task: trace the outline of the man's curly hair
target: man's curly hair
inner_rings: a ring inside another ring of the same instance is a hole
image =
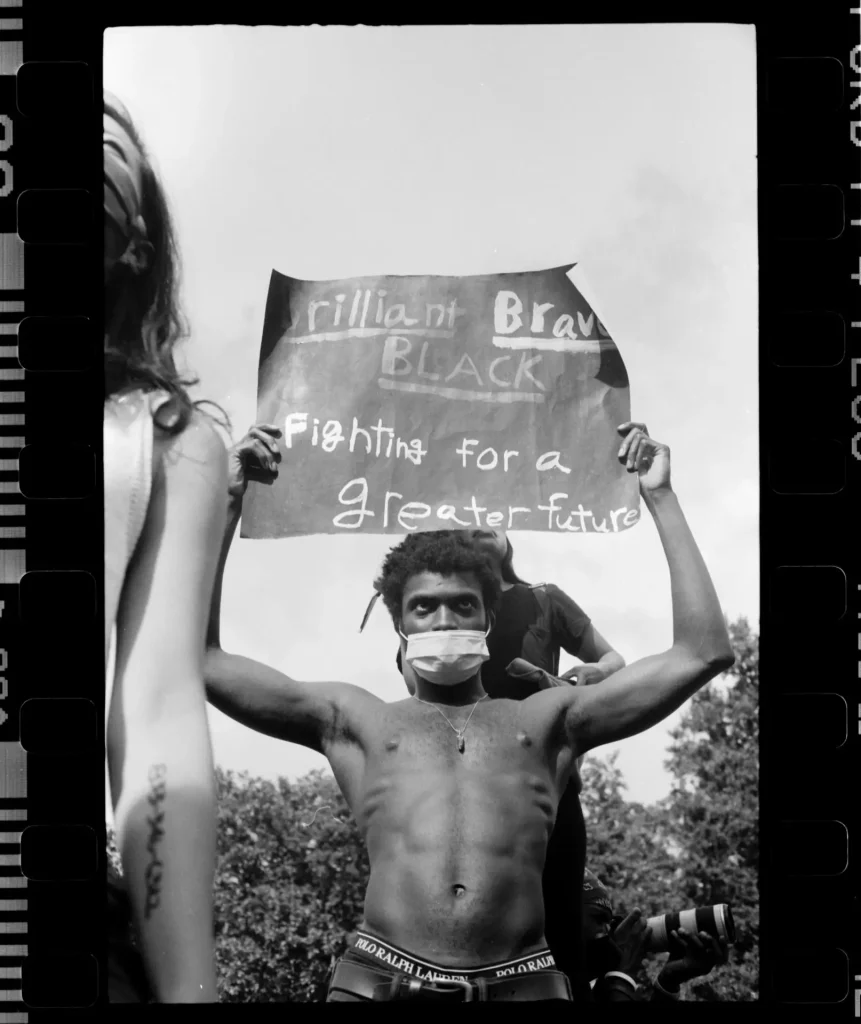
[[[487,555],[483,553],[460,531],[441,530],[414,533],[409,535],[398,545],[390,550],[383,564],[381,574],[374,583],[395,623],[399,622],[402,616],[403,595],[407,582],[412,576],[426,572],[447,576],[470,573],[474,574],[480,586],[486,614],[496,613],[500,600],[501,589]]]

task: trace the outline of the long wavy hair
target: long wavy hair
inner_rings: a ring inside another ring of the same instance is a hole
[[[104,353],[105,399],[130,389],[163,390],[175,399],[171,404],[179,413],[170,424],[161,424],[172,433],[178,433],[186,426],[194,410],[205,405],[214,407],[221,415],[215,419],[229,432],[229,420],[223,410],[212,401],[192,401],[188,390],[199,382],[197,378],[179,373],[173,352],[179,341],[187,337],[188,330],[178,302],[179,258],[172,220],[164,191],[152,167],[141,139],[127,111],[106,98],[105,108],[126,130],[141,154],[141,215],[146,225],[149,259],[146,268],[137,272],[121,261],[114,265],[105,284],[105,330]]]
[[[518,584],[530,586],[527,582],[519,577],[514,570],[513,565],[513,558],[514,550],[510,540],[506,535],[507,547],[506,553],[501,564],[501,575],[504,582],[511,584]]]

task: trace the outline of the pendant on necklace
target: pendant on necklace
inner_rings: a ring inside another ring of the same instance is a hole
[[[465,742],[463,736],[458,735],[458,740],[457,747],[460,754],[464,753],[465,747]]]

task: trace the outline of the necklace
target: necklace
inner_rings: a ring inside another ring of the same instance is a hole
[[[457,748],[459,753],[464,753],[465,747],[464,735],[475,709],[480,702],[488,697],[488,694],[484,694],[474,705],[463,727],[459,730],[455,727],[444,713],[436,705],[417,697],[413,695],[414,699],[433,708],[440,713],[447,723],[457,736]]]

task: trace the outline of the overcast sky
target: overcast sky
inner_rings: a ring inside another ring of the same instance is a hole
[[[104,84],[127,105],[153,157],[173,209],[183,263],[183,304],[193,330],[182,359],[201,379],[200,394],[221,403],[233,420],[236,441],[256,419],[257,365],[270,271],[308,280],[377,274],[470,274],[541,269],[579,261],[588,279],[597,311],[616,341],[630,374],[632,414],[672,448],[674,484],[729,617],[759,618],[757,377],[756,80],[754,28],[736,25],[651,26],[516,26],[364,28],[122,28],[105,33]],[[258,659],[303,680],[350,680],[389,700],[403,697],[392,625],[380,603],[362,635],[358,628],[384,553],[399,537],[353,535],[262,541],[236,539],[225,573],[222,636],[226,649]],[[554,582],[575,599],[628,662],[668,647],[672,634],[669,577],[656,530],[645,510],[642,523],[616,536],[513,533],[518,574],[533,582]],[[297,775],[326,763],[321,755],[251,733],[210,708],[216,763],[268,777]],[[649,731],[601,751],[619,750],[630,798],[650,801],[666,795],[665,749],[678,713]]]

